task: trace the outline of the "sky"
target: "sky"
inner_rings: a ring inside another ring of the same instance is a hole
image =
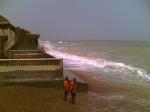
[[[42,39],[49,39],[53,38],[60,39],[67,39],[72,40],[76,39],[95,40],[93,39],[100,40],[135,40],[150,41],[150,4],[149,0],[0,0],[0,15],[2,15],[9,19],[11,23],[17,26],[28,29],[34,33],[39,33]]]

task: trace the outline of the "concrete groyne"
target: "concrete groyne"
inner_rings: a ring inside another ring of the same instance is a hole
[[[63,59],[57,59],[53,56],[46,54],[39,46],[38,40],[41,36],[38,34],[34,34],[29,31],[26,29],[18,27],[16,27],[9,22],[5,17],[1,16],[0,17],[0,82],[5,82],[5,84],[9,82],[9,84],[15,83],[15,81],[21,81],[26,83],[28,82],[35,83],[33,82],[40,83],[46,81],[48,81],[54,83],[56,82],[56,85],[63,85],[64,68],[63,65]],[[86,83],[80,80],[79,85],[86,88],[88,87]],[[65,74],[67,74],[66,71]],[[35,80],[30,80],[33,79]]]

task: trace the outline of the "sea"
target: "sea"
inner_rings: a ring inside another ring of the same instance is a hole
[[[87,95],[87,96],[84,100],[88,100],[89,103],[87,105],[81,104],[84,108],[83,107],[83,111],[96,112],[127,112],[125,111],[132,112],[150,112],[150,42],[138,41],[120,41],[114,40],[110,41],[106,40],[48,40],[44,41],[40,40],[40,46],[44,49],[46,53],[54,56],[58,58],[63,58],[64,62],[64,68],[68,70],[76,71],[81,72],[83,76],[88,78],[94,82],[104,82],[111,85],[118,87],[124,88],[122,92],[118,92],[112,88],[112,92],[104,94],[102,94],[99,92],[89,91],[89,93],[82,96]],[[101,85],[99,85],[97,89],[101,90]],[[97,103],[95,104],[91,104],[92,101]],[[128,104],[121,104],[126,103]],[[93,84],[95,83],[90,83]]]

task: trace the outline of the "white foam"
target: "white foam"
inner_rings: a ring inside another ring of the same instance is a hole
[[[60,41],[57,43],[61,44],[64,42]]]
[[[69,62],[71,65],[71,63],[76,63],[76,65],[74,64],[75,68],[78,69],[84,69],[88,66],[89,68],[89,65],[93,67],[95,67],[100,69],[104,69],[104,71],[108,71],[106,70],[113,72],[117,72],[127,74],[129,73],[134,75],[135,74],[136,76],[141,78],[145,80],[150,80],[150,75],[143,69],[139,68],[124,64],[125,63],[117,62],[113,62],[102,59],[92,59],[85,57],[80,56],[67,53],[56,50],[54,50],[53,46],[49,43],[51,42],[42,42],[41,45],[44,49],[46,53],[54,56],[58,58],[63,58],[65,62]]]

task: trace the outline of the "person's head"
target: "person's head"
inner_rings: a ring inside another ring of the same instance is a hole
[[[76,78],[73,78],[73,82],[76,82]]]
[[[68,81],[68,77],[66,76],[65,80]]]

